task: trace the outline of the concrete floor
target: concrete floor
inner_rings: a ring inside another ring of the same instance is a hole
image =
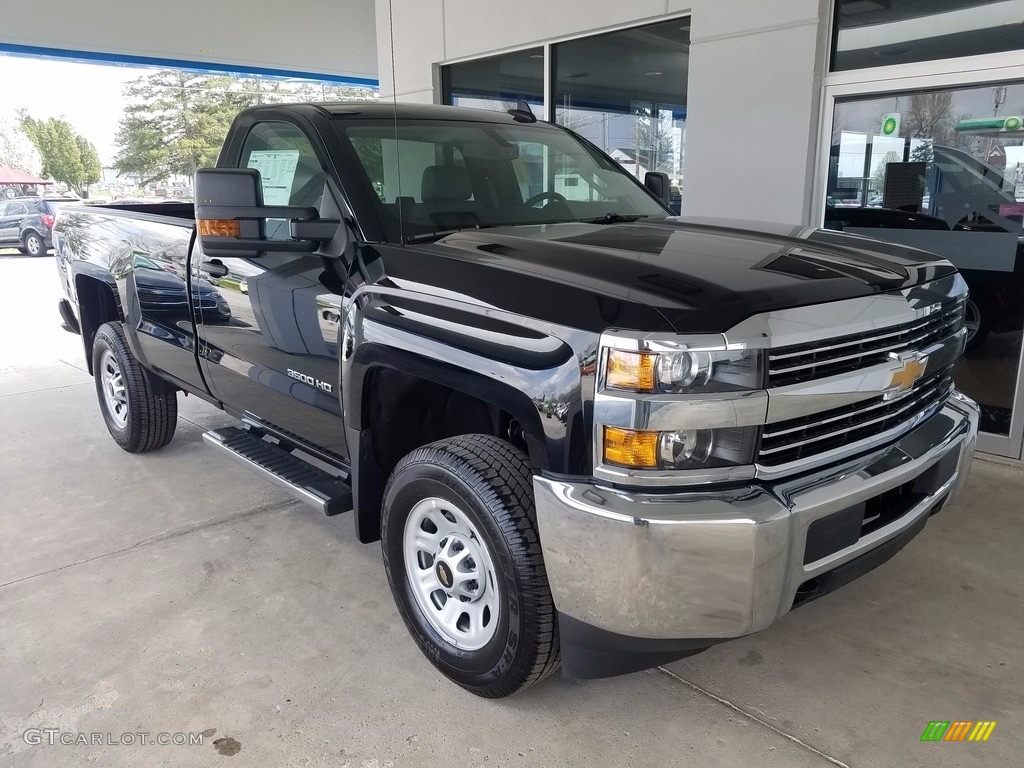
[[[54,306],[58,291],[51,259],[0,255],[0,717],[0,766],[142,765],[363,766],[781,766],[1002,766],[1020,764],[1020,719],[1024,714],[1024,589],[1020,577],[1024,472],[998,464],[977,462],[965,499],[931,521],[924,533],[892,562],[842,590],[790,614],[768,630],[651,672],[587,683],[554,678],[516,698],[482,701],[445,682],[421,656],[401,624],[388,590],[377,547],[355,542],[350,517],[324,518],[200,444],[202,430],[229,420],[194,398],[181,398],[182,416],[174,442],[161,452],[134,457],[119,450],[104,431],[77,338],[59,329]],[[203,745],[26,745],[23,734],[29,727],[102,734],[207,732]],[[988,743],[919,743],[928,720],[995,720],[999,723]]]

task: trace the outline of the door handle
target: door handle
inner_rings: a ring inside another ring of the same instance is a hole
[[[212,259],[210,260],[203,260],[200,265],[201,270],[216,278],[224,277],[229,274],[229,269],[218,259]]]

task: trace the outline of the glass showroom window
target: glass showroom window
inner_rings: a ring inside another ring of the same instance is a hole
[[[553,46],[555,120],[590,140],[642,181],[647,170],[667,173],[672,181],[672,205],[678,211],[684,155],[689,41],[689,19],[675,20],[564,42]]]
[[[1024,82],[993,85],[836,99],[824,226],[921,248],[945,256],[960,269],[971,290],[966,315],[969,332],[966,355],[956,364],[955,376],[958,387],[982,405],[982,431],[1009,436],[1018,377],[1024,305]]]
[[[529,103],[538,117],[543,117],[544,67],[544,49],[539,47],[442,67],[442,87],[444,104],[504,111],[514,108],[520,99]]]
[[[1024,0],[837,0],[835,8],[835,32],[832,70],[838,71],[1009,51],[1024,47]]]

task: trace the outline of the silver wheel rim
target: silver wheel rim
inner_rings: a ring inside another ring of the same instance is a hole
[[[100,370],[101,386],[107,410],[111,418],[119,427],[124,428],[128,419],[129,406],[121,370],[113,354],[108,350],[104,350],[101,357]]]
[[[493,562],[487,546],[466,514],[447,500],[430,496],[417,503],[411,511],[404,527],[403,553],[408,581],[420,610],[432,627],[452,645],[465,650],[476,650],[485,646],[494,636],[498,622],[500,598]]]
[[[969,343],[977,334],[980,329],[981,321],[981,316],[980,309],[974,301],[968,299],[965,304],[965,326],[967,330],[967,335],[966,342]]]
[[[37,255],[41,250],[41,242],[38,237],[31,236],[26,239],[26,246],[30,255]]]

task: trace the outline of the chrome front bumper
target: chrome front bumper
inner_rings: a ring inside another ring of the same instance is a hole
[[[538,522],[546,568],[556,606],[562,614],[602,630],[639,639],[732,638],[765,628],[792,608],[801,586],[894,540],[913,536],[936,505],[954,500],[963,488],[976,443],[979,417],[978,405],[956,391],[940,412],[893,444],[864,457],[775,483],[752,483],[726,490],[698,490],[680,493],[638,493],[587,483],[536,477],[534,481]],[[935,484],[897,519],[860,537],[856,543],[805,564],[805,554],[810,524],[922,477],[934,467]]]

